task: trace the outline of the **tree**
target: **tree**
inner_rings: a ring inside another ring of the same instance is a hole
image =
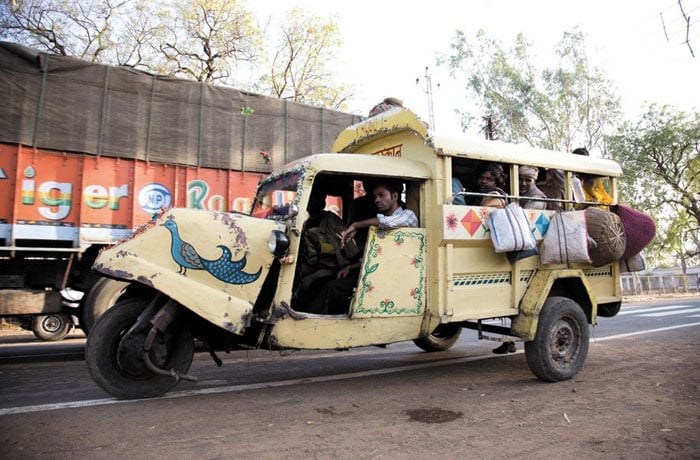
[[[537,69],[530,56],[531,45],[522,34],[517,35],[514,46],[505,51],[498,42],[479,30],[472,42],[459,30],[451,44],[451,55],[438,57],[438,65],[446,64],[452,76],[466,75],[466,88],[472,100],[476,98],[481,114],[461,112],[463,129],[467,129],[471,123],[485,113],[497,119],[500,139],[512,142],[526,142],[533,146],[565,151],[584,146],[590,150],[597,149],[604,151],[604,135],[614,127],[620,115],[620,102],[602,71],[590,63],[586,53],[585,36],[579,29],[565,33],[554,51],[560,62],[556,68]]]
[[[608,139],[609,153],[622,164],[625,174],[620,186],[620,196],[632,206],[649,212],[657,220],[657,237],[644,252],[658,263],[676,266],[698,263],[700,259],[700,113],[687,114],[667,106],[661,107],[651,105],[646,112],[637,122],[625,122],[617,133]]]
[[[187,2],[172,0],[0,0],[0,38],[29,46],[48,53],[73,56],[99,63],[132,67],[151,72],[212,83],[221,83],[299,102],[342,110],[352,91],[348,86],[338,82],[332,70],[340,44],[337,22],[299,10],[291,11],[279,24],[279,34],[264,35],[252,13],[239,0],[194,0]],[[258,59],[268,53],[270,58]]]
[[[121,50],[130,50],[126,54],[135,52],[130,44],[125,44],[122,35],[127,29],[130,22],[127,18],[127,13],[133,4],[133,0],[103,0],[98,2],[87,0],[1,0],[0,7],[0,37],[43,50],[54,54],[77,57],[94,62],[102,62],[120,65],[128,63],[119,61],[118,52],[119,46],[125,45]]]
[[[162,42],[154,44],[154,48],[158,50],[160,58],[156,68],[159,72],[210,83],[216,81],[230,82],[237,61],[252,61],[259,53],[261,45],[261,33],[254,20],[252,13],[244,8],[237,0],[191,0],[187,2],[174,2],[166,19],[166,37]]]
[[[341,109],[351,94],[347,86],[335,82],[332,70],[335,62],[335,57],[341,44],[338,25],[333,18],[326,19],[298,8],[289,11],[278,29],[277,41],[271,48],[271,55],[268,66],[268,73],[261,78],[260,87],[267,93],[277,97],[303,103]]]

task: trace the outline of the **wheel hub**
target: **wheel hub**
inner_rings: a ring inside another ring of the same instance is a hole
[[[60,319],[55,316],[48,316],[43,322],[43,328],[48,332],[54,333],[61,329],[61,323]]]
[[[575,339],[575,335],[572,326],[569,322],[561,320],[557,323],[556,327],[552,329],[552,334],[550,338],[550,351],[553,359],[560,361],[570,361],[576,348]]]
[[[137,333],[124,336],[121,340],[117,350],[117,361],[121,369],[130,376],[143,378],[152,376],[153,372],[147,368],[142,356],[147,333]],[[152,363],[156,366],[162,368],[167,363],[168,353],[167,347],[161,335],[159,335],[154,341],[151,347],[149,354]]]

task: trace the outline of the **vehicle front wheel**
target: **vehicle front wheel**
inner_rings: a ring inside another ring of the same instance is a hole
[[[175,378],[155,373],[147,367],[142,355],[145,340],[149,331],[129,331],[148,304],[149,298],[130,298],[118,302],[98,319],[91,330],[86,343],[85,359],[92,378],[102,389],[117,397],[130,399],[160,396],[176,386],[178,382]],[[149,354],[151,362],[157,367],[167,371],[174,369],[183,375],[189,370],[194,354],[194,345],[190,329],[185,325],[174,332],[166,330],[164,334],[159,334],[152,346]]]
[[[414,343],[420,348],[425,351],[430,352],[445,351],[449,349],[456,343],[460,336],[462,329],[461,327],[451,324],[441,324],[429,335],[414,340]]]
[[[55,314],[41,315],[32,318],[31,329],[35,336],[41,340],[50,341],[59,341],[64,339],[71,329],[74,323],[68,315],[61,313],[53,313]]]
[[[80,325],[86,335],[88,335],[96,321],[101,315],[115,304],[126,290],[129,285],[128,282],[116,280],[108,278],[100,278],[93,286],[87,294],[82,306],[82,311],[80,319]]]
[[[545,303],[540,313],[535,340],[525,343],[525,353],[527,362],[532,372],[543,381],[554,382],[570,379],[581,369],[585,361],[589,346],[589,328],[586,316],[577,302],[565,297],[549,297]]]

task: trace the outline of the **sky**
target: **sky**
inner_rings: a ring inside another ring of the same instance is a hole
[[[349,103],[348,112],[366,115],[372,106],[388,96],[400,98],[425,121],[430,120],[426,74],[429,75],[433,106],[434,130],[459,131],[459,120],[453,110],[464,108],[468,101],[464,83],[450,77],[445,66],[436,66],[436,53],[446,54],[457,29],[462,30],[470,38],[481,28],[508,49],[513,43],[517,34],[522,33],[533,44],[532,51],[540,68],[553,65],[554,46],[563,36],[564,32],[579,26],[587,37],[589,62],[602,69],[622,99],[623,109],[628,119],[637,120],[649,103],[668,104],[687,111],[700,110],[700,0],[681,0],[684,11],[690,18],[689,42],[695,54],[694,59],[685,41],[686,29],[677,0],[588,0],[575,2],[567,0],[437,0],[412,2],[389,0],[356,0],[344,2],[329,0],[248,0],[247,6],[261,18],[280,15],[292,7],[299,6],[323,16],[334,16],[339,24],[343,43],[337,61],[337,78],[355,86],[355,94]]]

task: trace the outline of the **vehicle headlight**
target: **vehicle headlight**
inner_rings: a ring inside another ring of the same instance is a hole
[[[268,246],[271,253],[276,257],[280,257],[285,254],[289,247],[289,240],[287,236],[284,232],[277,230],[273,230],[270,235],[269,242]]]

